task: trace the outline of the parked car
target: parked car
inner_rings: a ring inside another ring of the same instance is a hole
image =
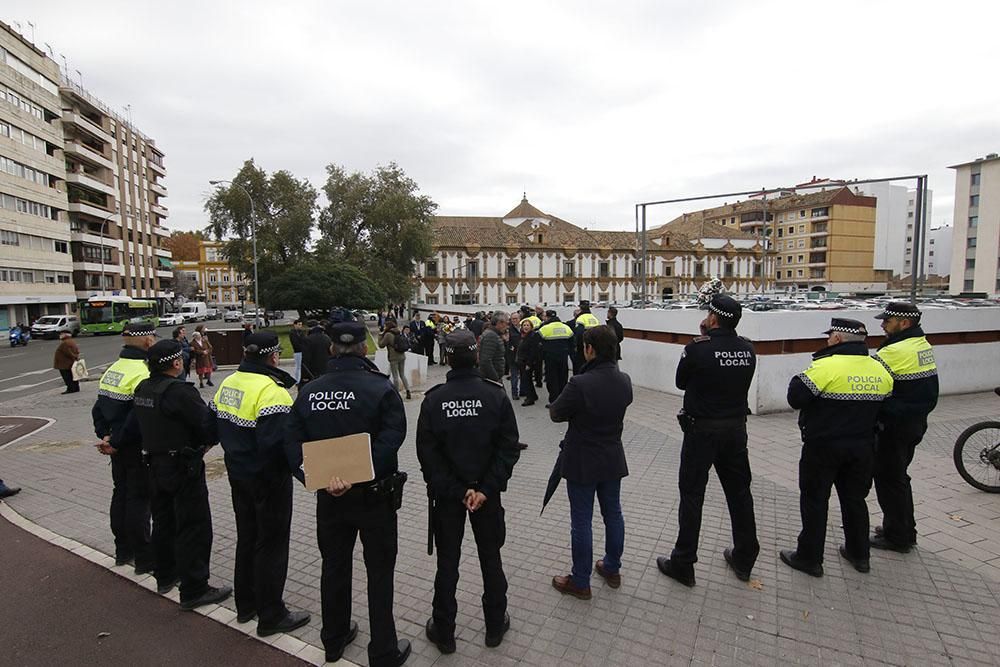
[[[284,315],[283,311],[279,310],[269,310],[265,312],[267,317],[271,321],[283,319]]]
[[[223,317],[224,322],[243,322],[244,315],[241,311],[235,310],[227,310]]]
[[[185,324],[184,316],[179,313],[168,313],[159,317],[159,322],[160,326],[177,326]]]
[[[243,315],[243,321],[249,323],[253,323],[259,318],[260,322],[262,323],[266,320],[265,316],[266,314],[264,310],[259,311],[251,309],[246,311]]]
[[[39,318],[31,325],[30,330],[32,336],[38,338],[56,338],[64,331],[69,332],[74,337],[78,335],[81,329],[79,317],[71,315],[47,315]]]
[[[208,308],[205,302],[189,301],[181,306],[180,312],[183,317],[185,322],[189,322],[206,321]]]
[[[206,308],[206,319],[211,320],[216,320],[220,318],[220,311],[216,308]]]

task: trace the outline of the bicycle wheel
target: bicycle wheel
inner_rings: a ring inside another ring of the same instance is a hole
[[[966,482],[980,490],[992,493],[1000,493],[1000,422],[981,422],[966,429],[957,439],[954,450],[954,462],[959,473]]]

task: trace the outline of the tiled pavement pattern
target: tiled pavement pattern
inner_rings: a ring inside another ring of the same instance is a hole
[[[753,488],[762,550],[751,587],[736,580],[726,568],[720,551],[730,544],[729,523],[721,490],[713,477],[707,491],[697,586],[689,590],[663,577],[655,567],[655,556],[669,553],[676,531],[679,437],[675,416],[678,398],[638,388],[624,433],[631,474],[622,485],[626,536],[622,589],[610,590],[596,577],[592,602],[560,596],[550,585],[551,576],[569,571],[568,504],[562,489],[540,518],[540,499],[563,428],[550,423],[541,405],[517,409],[523,440],[528,443],[503,502],[507,509],[506,562],[512,629],[500,649],[485,649],[480,605],[481,580],[471,535],[467,530],[459,589],[458,652],[444,657],[422,637],[430,610],[435,561],[426,555],[426,503],[412,442],[420,394],[407,404],[410,433],[400,455],[401,468],[412,474],[401,513],[395,604],[399,635],[413,641],[412,665],[869,664],[996,664],[995,640],[1000,609],[1000,498],[968,488],[953,469],[950,449],[958,433],[973,422],[1000,414],[1000,401],[992,393],[943,398],[911,469],[918,503],[919,547],[908,555],[874,552],[871,575],[858,574],[838,557],[839,509],[832,499],[824,578],[814,579],[788,569],[777,559],[777,549],[794,546],[799,524],[797,497],[798,436],[792,412],[750,418]],[[93,451],[89,412],[96,385],[88,382],[78,398],[44,394],[0,405],[0,413],[51,416],[60,420],[46,431],[0,451],[0,476],[25,488],[10,504],[26,517],[51,530],[110,554],[112,546],[105,513],[111,489],[107,461]],[[301,488],[296,493],[287,602],[314,612],[312,623],[295,634],[305,641],[319,646],[319,555],[314,534],[314,500]],[[210,464],[215,533],[213,579],[230,581],[236,534],[222,460]],[[367,639],[366,598],[359,544],[355,561],[355,610],[362,632],[344,657],[364,665]],[[599,557],[604,530],[595,516],[595,557]],[[444,371],[434,366],[430,381],[441,381]],[[872,493],[873,525],[879,521]]]

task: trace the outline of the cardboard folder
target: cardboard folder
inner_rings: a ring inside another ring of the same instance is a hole
[[[335,476],[351,484],[374,480],[374,469],[371,451],[370,436],[367,432],[334,438],[304,442],[302,446],[305,486],[310,491],[325,489]]]

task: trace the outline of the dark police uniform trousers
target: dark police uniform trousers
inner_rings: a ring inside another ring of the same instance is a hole
[[[555,356],[550,355],[543,356],[546,388],[548,393],[548,401],[551,405],[560,396],[568,381],[569,368],[568,357],[564,355],[559,355]]]
[[[113,485],[113,489],[110,510],[110,525],[114,538],[116,559],[125,560],[134,557],[136,567],[152,567],[154,560],[154,552],[151,544],[149,471],[141,462],[141,452],[137,449],[125,449],[110,456]]]
[[[698,417],[684,434],[679,472],[680,503],[678,536],[670,560],[683,564],[696,562],[705,491],[710,469],[714,466],[725,495],[731,519],[734,548],[733,553],[735,563],[741,569],[750,570],[755,562],[760,549],[756,534],[753,500],[750,492],[751,474],[748,456],[746,418],[714,419]]]
[[[317,524],[318,540],[323,562],[321,580],[322,614],[322,641],[328,653],[343,644],[350,631],[351,618],[353,550],[360,533],[367,576],[368,605],[372,637],[368,649],[369,656],[395,655],[397,638],[393,614],[394,571],[397,552],[397,514],[391,496],[372,496],[370,487],[355,485],[341,497],[335,497],[325,491],[317,492]]]
[[[888,539],[899,544],[915,544],[917,536],[910,477],[907,472],[917,446],[922,440],[927,428],[926,419],[913,419],[908,421],[898,420],[887,421],[878,435],[873,469],[877,499],[883,511],[883,530]]]

